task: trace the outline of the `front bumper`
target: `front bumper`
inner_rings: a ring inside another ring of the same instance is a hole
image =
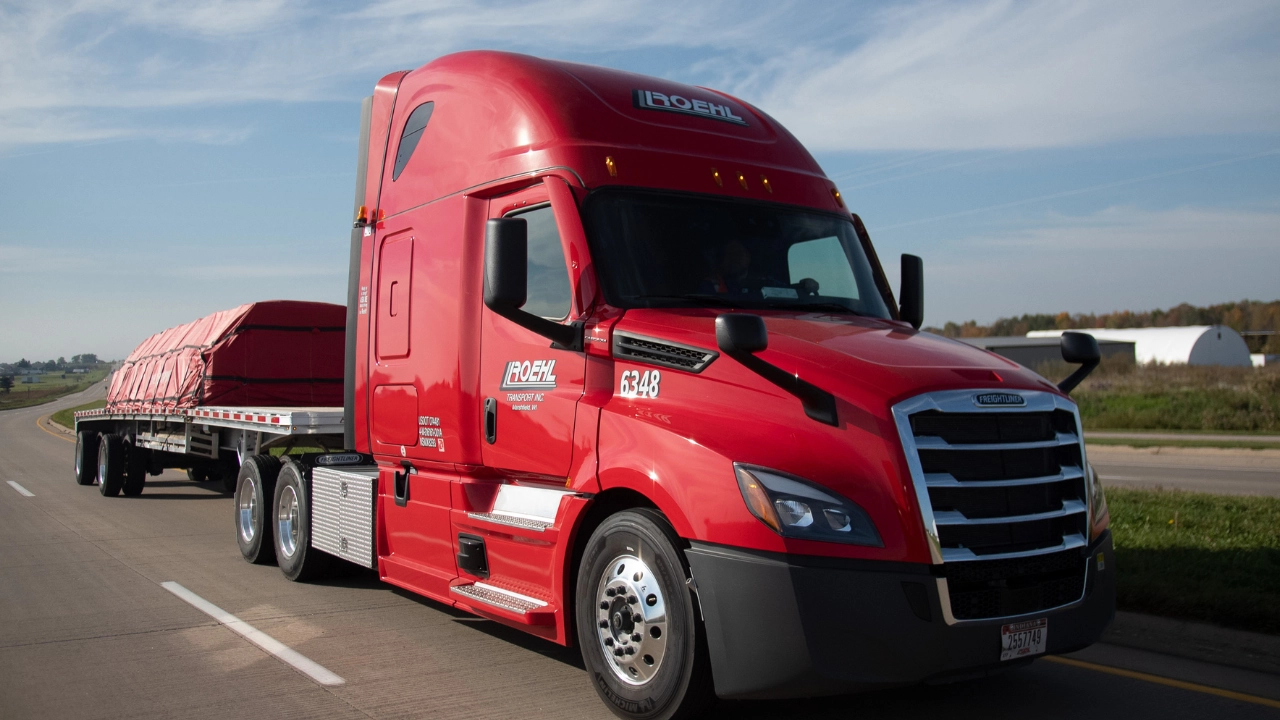
[[[779,698],[838,694],[931,681],[944,681],[990,674],[1027,661],[1000,662],[1001,628],[1010,618],[949,623],[944,618],[934,566],[847,560],[757,552],[695,542],[687,552],[705,624],[717,695],[724,698]],[[1114,555],[1109,531],[1088,548],[1084,599],[1069,606],[1021,616],[1025,619],[1049,617],[1046,654],[1070,653],[1096,642],[1115,615]],[[1103,552],[1106,568],[1099,571],[1096,557]]]

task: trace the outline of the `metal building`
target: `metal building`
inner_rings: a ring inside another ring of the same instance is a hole
[[[1143,363],[1231,366],[1249,367],[1253,365],[1248,347],[1241,335],[1229,327],[1221,325],[1200,326],[1112,329],[1079,329],[1092,335],[1100,341],[1113,340],[1134,343],[1136,362]],[[1061,336],[1062,330],[1034,331],[1027,334],[1027,338],[1055,338]]]

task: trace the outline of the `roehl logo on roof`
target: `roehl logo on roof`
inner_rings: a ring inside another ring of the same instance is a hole
[[[1009,393],[986,393],[974,395],[974,402],[979,406],[1022,406],[1026,404],[1025,398],[1020,395]]]
[[[633,89],[633,101],[636,108],[678,113],[709,118],[740,125],[747,126],[747,122],[735,114],[730,106],[701,99],[692,99],[673,94],[669,95],[655,91]]]

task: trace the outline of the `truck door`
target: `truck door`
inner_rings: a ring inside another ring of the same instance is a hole
[[[584,388],[585,354],[551,347],[551,341],[483,308],[481,348],[481,397],[485,439],[481,446],[484,465],[518,473],[548,476],[564,483],[572,458],[575,410]],[[523,309],[543,317],[569,323],[573,297],[562,235],[557,225],[557,214],[576,212],[574,208],[553,208],[545,185],[539,185],[490,201],[490,218],[517,217],[526,220],[528,227],[528,299]]]

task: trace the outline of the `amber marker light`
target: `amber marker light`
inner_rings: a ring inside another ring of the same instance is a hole
[[[745,190],[749,190],[749,188],[744,174],[740,173],[737,175],[740,186]]]
[[[762,175],[760,177],[761,183],[764,188],[769,194],[773,193],[771,185],[767,177]]]
[[[617,177],[617,168],[616,164],[614,160],[610,155],[605,158],[605,164],[610,177]]]
[[[718,187],[723,187],[723,180],[719,172],[716,168],[711,168],[712,176],[715,182]]]
[[[837,189],[833,188],[832,187],[831,193],[837,204],[841,208],[846,207],[841,194]]]
[[[744,468],[738,467],[736,471],[737,480],[744,498],[751,512],[758,518],[776,532],[781,533],[781,524],[775,512],[773,504],[757,478]]]
[[[355,224],[359,226],[364,225],[368,223],[368,208],[363,205],[359,207],[355,221]]]

